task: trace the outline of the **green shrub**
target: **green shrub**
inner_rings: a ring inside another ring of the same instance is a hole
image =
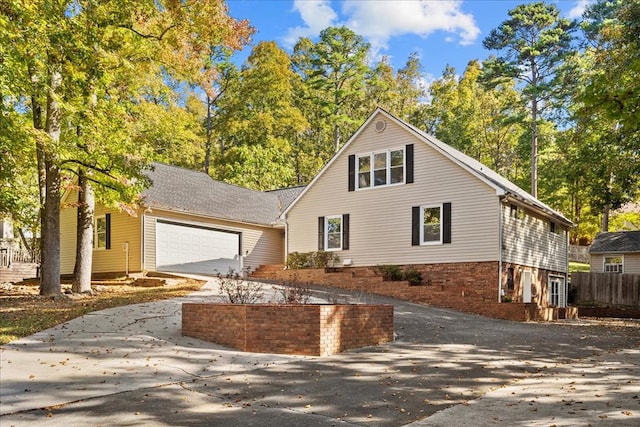
[[[404,273],[404,280],[408,281],[410,285],[419,285],[423,283],[423,280],[422,275],[419,271],[412,268],[408,268]]]
[[[375,271],[382,276],[384,280],[389,281],[399,281],[404,280],[404,276],[403,272],[399,266],[395,265],[380,265],[375,267]]]
[[[305,253],[293,252],[287,256],[286,267],[289,269],[295,269],[310,268],[311,264],[311,253]]]
[[[321,268],[332,267],[340,261],[339,256],[332,252],[320,251],[310,252],[305,253],[293,252],[287,257],[286,266],[289,269]]]
[[[324,268],[333,266],[339,262],[339,257],[335,253],[331,252],[322,251],[312,252],[312,262],[313,268]]]

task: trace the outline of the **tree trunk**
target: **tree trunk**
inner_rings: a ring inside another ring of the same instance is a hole
[[[93,190],[84,173],[83,169],[78,170],[78,185],[79,189],[78,196],[77,221],[76,260],[74,268],[74,276],[72,284],[72,291],[75,293],[91,293],[91,282],[93,239],[94,228],[93,227],[95,204],[95,200]]]
[[[538,107],[537,100],[534,95],[532,99],[532,136],[531,159],[531,195],[537,198],[537,179],[538,147],[538,132],[537,123]]]
[[[209,176],[210,164],[211,153],[212,121],[212,103],[213,101],[208,94],[206,99],[207,105],[206,130],[205,156],[204,168],[204,172]]]
[[[40,294],[46,296],[56,296],[61,294],[60,273],[60,189],[61,184],[59,167],[57,161],[57,146],[60,140],[61,118],[60,106],[57,100],[58,92],[61,86],[62,80],[59,68],[54,68],[51,74],[51,82],[47,98],[47,114],[45,130],[49,137],[44,150],[44,159],[46,179],[42,235],[42,256],[40,290]]]
[[[38,99],[40,92],[39,82],[40,78],[31,64],[28,69],[32,86],[31,89],[31,103],[33,127],[36,131],[36,149],[37,169],[39,196],[39,207],[38,216],[41,233],[43,233],[44,225],[44,210],[46,190],[45,146],[43,139],[43,135],[38,131],[44,130],[42,118],[42,106]],[[40,264],[44,263],[45,257],[45,252],[43,246],[44,240],[41,238],[38,243],[38,247],[40,254]],[[34,240],[34,252],[35,250],[35,238],[37,230],[33,230]]]
[[[609,230],[609,223],[610,209],[610,205],[606,205],[604,208],[603,213],[602,223],[602,227],[601,231],[604,232],[608,232]]]

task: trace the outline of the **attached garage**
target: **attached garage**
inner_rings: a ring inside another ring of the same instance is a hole
[[[203,274],[215,274],[219,273],[226,274],[230,269],[236,272],[241,270],[240,260],[241,246],[241,233],[197,225],[157,219],[156,224],[156,270],[169,272]]]

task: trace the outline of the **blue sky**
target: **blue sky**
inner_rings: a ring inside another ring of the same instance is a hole
[[[455,67],[457,73],[461,74],[469,61],[473,59],[485,59],[491,54],[482,47],[482,41],[492,29],[508,18],[508,10],[528,1],[494,0],[475,0],[457,1],[435,0],[228,0],[230,15],[238,19],[248,19],[256,31],[252,44],[265,40],[274,40],[289,53],[299,37],[305,36],[315,40],[321,30],[329,26],[347,26],[363,37],[371,44],[374,60],[383,55],[389,56],[394,69],[402,68],[411,53],[416,52],[420,58],[427,80],[440,77],[447,64]],[[578,18],[590,0],[547,0],[557,6],[563,17]],[[241,62],[248,56],[252,46],[247,46],[237,59]]]

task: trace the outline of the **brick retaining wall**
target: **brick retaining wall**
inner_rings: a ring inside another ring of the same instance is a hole
[[[571,318],[576,316],[575,311],[553,308],[539,307],[535,304],[511,303],[498,303],[498,276],[499,266],[498,262],[472,262],[468,263],[454,263],[414,265],[404,267],[419,271],[422,275],[424,284],[412,287],[407,281],[386,281],[370,267],[352,267],[325,269],[308,269],[286,270],[281,266],[262,266],[252,274],[253,278],[312,284],[316,284],[383,295],[419,303],[423,303],[469,313],[478,314],[494,318],[519,321],[538,320],[554,320],[560,318]]]
[[[381,344],[393,340],[393,305],[341,305],[321,304],[293,305],[255,304],[248,305],[236,304],[184,303],[182,307],[182,334],[250,352],[325,356],[349,349]]]

